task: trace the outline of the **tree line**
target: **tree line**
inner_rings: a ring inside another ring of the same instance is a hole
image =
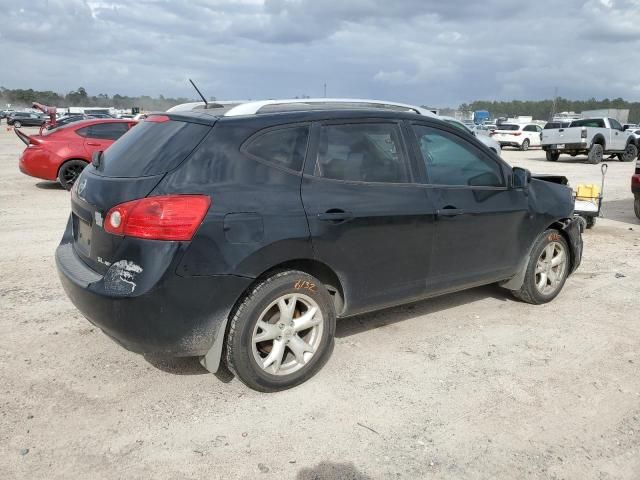
[[[611,108],[620,109],[629,109],[629,122],[640,123],[640,102],[629,102],[619,98],[598,100],[594,98],[586,100],[571,100],[563,98],[556,98],[554,107],[553,99],[534,101],[521,101],[517,100],[507,101],[475,101],[471,103],[461,105],[460,110],[467,111],[486,110],[490,112],[493,118],[504,117],[512,117],[520,115],[529,115],[538,120],[550,120],[554,113],[569,111],[579,113],[586,110],[607,109]]]
[[[118,109],[130,109],[137,106],[144,111],[164,111],[177,104],[196,101],[188,98],[168,98],[161,95],[155,98],[148,96],[134,97],[116,94],[112,96],[103,93],[95,95],[89,95],[83,86],[64,94],[51,91],[39,91],[31,89],[8,89],[0,86],[0,108],[4,108],[5,104],[11,104],[13,109],[29,107],[35,102],[51,106],[64,107],[114,107]]]

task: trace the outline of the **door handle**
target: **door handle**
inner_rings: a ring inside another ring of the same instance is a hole
[[[88,142],[87,141],[87,145],[90,146],[101,146],[101,144],[100,143]]]
[[[452,206],[446,206],[436,211],[436,215],[439,216],[451,217],[456,216],[463,215],[466,213],[463,209],[459,209]]]
[[[317,215],[318,220],[323,221],[327,221],[335,223],[341,223],[349,220],[353,218],[353,215],[349,212],[339,209],[332,209]]]

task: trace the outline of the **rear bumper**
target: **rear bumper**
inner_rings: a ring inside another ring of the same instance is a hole
[[[631,186],[631,190],[634,195],[640,195],[640,174],[634,174],[633,176],[632,174]]]
[[[19,168],[22,173],[33,177],[53,181],[57,180],[58,168],[62,162],[53,154],[41,148],[25,148],[19,159]]]
[[[206,354],[217,335],[225,333],[218,331],[238,298],[251,283],[253,279],[229,275],[190,277],[182,277],[175,274],[175,263],[172,259],[165,270],[160,272],[150,288],[141,288],[137,293],[135,288],[124,295],[114,286],[114,282],[132,280],[131,276],[123,275],[111,271],[116,264],[103,276],[88,267],[76,254],[71,243],[62,241],[55,254],[58,273],[64,290],[72,302],[88,320],[127,349],[139,353],[147,354],[151,353],[172,356],[197,356]],[[151,266],[150,270],[158,271]]]
[[[554,144],[543,144],[542,149],[546,151],[549,150],[562,152],[575,151],[588,151],[589,147],[587,143],[583,142],[584,143],[576,143]],[[558,148],[559,145],[564,145],[560,148]]]

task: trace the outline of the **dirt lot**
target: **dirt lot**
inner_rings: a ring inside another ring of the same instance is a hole
[[[69,213],[68,193],[53,184],[26,177],[18,172],[17,161],[22,145],[3,123],[0,135],[0,281],[0,479],[124,478],[128,479],[239,478],[355,479],[402,478],[495,478],[640,479],[640,223],[634,216],[629,183],[634,164],[610,162],[604,219],[585,235],[585,256],[580,270],[569,279],[562,294],[550,305],[535,307],[517,302],[497,287],[486,287],[338,322],[336,351],[327,365],[311,382],[289,391],[268,395],[253,392],[234,379],[209,374],[194,360],[147,359],[124,350],[83,319],[64,295],[55,272],[53,255]],[[577,159],[548,163],[539,150],[522,152],[504,151],[506,160],[539,173],[563,172],[572,182],[599,182],[599,167]]]

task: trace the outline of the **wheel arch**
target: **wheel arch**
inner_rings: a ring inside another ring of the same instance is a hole
[[[604,136],[600,134],[597,134],[593,139],[591,143],[592,147],[594,144],[598,144],[601,145],[606,151],[606,142]]]
[[[64,166],[66,164],[71,161],[81,161],[87,164],[87,165],[91,162],[86,159],[79,157],[71,157],[62,161],[59,166],[56,173],[56,176],[59,176],[61,170]]]

